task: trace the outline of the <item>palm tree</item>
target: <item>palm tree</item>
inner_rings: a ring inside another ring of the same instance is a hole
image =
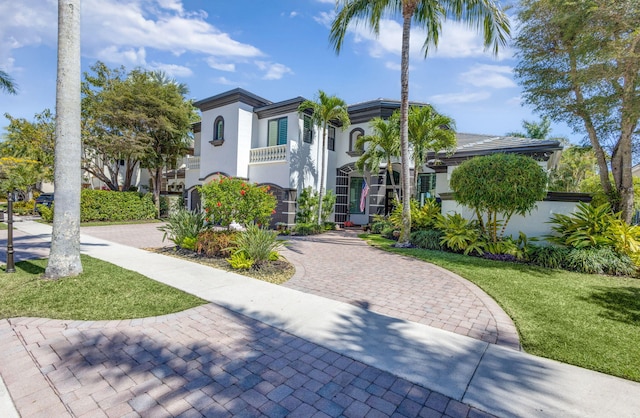
[[[399,113],[395,111],[387,121],[379,117],[373,118],[370,123],[373,133],[372,135],[368,135],[360,136],[356,142],[357,149],[363,149],[363,153],[356,162],[356,167],[363,172],[366,170],[372,173],[377,173],[382,162],[386,162],[386,170],[391,181],[396,200],[398,200],[397,190],[393,173],[392,160],[396,158],[400,155],[399,127]]]
[[[439,114],[432,106],[411,106],[408,117],[408,139],[411,146],[411,150],[414,164],[414,191],[418,199],[418,169],[424,164],[428,150],[437,153],[442,150],[452,150],[455,146],[456,142],[455,127],[455,122],[452,118]]]
[[[310,110],[313,124],[322,129],[322,151],[321,164],[319,168],[319,187],[318,224],[322,224],[322,204],[326,179],[325,167],[327,142],[328,126],[330,121],[335,121],[342,125],[343,130],[350,126],[350,121],[346,103],[341,99],[334,95],[329,96],[323,91],[319,89],[317,100],[315,101],[306,100],[299,105],[298,110],[301,113]]]
[[[0,70],[0,90],[3,90],[10,94],[16,94],[16,90],[14,81],[13,80],[9,75],[9,74],[4,71]]]
[[[519,137],[526,138],[539,139],[543,140],[548,138],[551,131],[551,122],[549,118],[545,116],[539,122],[523,120],[522,123],[522,127],[525,129],[526,133],[516,131],[506,133],[507,136]]]
[[[408,86],[410,33],[412,23],[426,30],[427,36],[423,45],[424,54],[426,58],[430,46],[437,46],[442,26],[442,22],[445,18],[466,21],[472,27],[482,32],[485,46],[493,46],[493,53],[497,54],[499,46],[505,46],[510,31],[507,17],[494,0],[337,0],[338,11],[330,31],[330,41],[338,54],[340,51],[351,22],[360,23],[364,21],[376,35],[379,35],[380,21],[384,16],[401,16],[403,21],[401,59],[401,100],[400,133],[402,173],[402,186],[408,189],[410,182],[408,132],[409,90]],[[406,198],[403,202],[402,226],[398,244],[405,247],[409,244],[411,225],[410,199]],[[403,195],[409,197],[408,192]]]
[[[80,257],[80,202],[81,180],[81,107],[80,102],[81,76],[80,53],[80,0],[58,0],[58,58],[56,100],[56,132],[54,180],[56,197],[52,237],[49,261],[44,276],[51,279],[74,276],[83,272]]]

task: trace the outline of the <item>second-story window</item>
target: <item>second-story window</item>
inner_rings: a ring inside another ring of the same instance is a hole
[[[287,119],[285,116],[284,118],[274,119],[268,121],[268,146],[283,145],[287,143]]]
[[[332,126],[328,126],[328,131],[327,146],[329,150],[334,151],[335,151],[335,144],[336,128]]]
[[[352,130],[350,134],[349,143],[349,152],[355,154],[361,154],[363,150],[362,149],[358,149],[356,144],[358,139],[359,138],[364,135],[364,130],[360,128],[355,128],[357,129]]]
[[[224,120],[222,116],[218,116],[213,124],[213,140],[215,141],[219,141],[224,139]]]
[[[312,121],[311,117],[307,115],[303,115],[303,142],[308,143],[312,143],[313,141],[313,128]]]

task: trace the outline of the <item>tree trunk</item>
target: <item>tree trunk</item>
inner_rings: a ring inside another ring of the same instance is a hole
[[[324,192],[324,178],[326,174],[325,171],[326,147],[327,131],[327,123],[325,122],[322,128],[323,130],[321,156],[321,165],[319,168],[319,182],[318,207],[318,225],[322,225],[322,203]]]
[[[81,81],[80,42],[80,0],[58,0],[58,54],[56,100],[56,132],[54,180],[56,199],[56,209],[54,213],[52,239],[49,259],[44,276],[50,279],[76,276],[83,272],[80,257],[80,207],[81,175],[81,103],[80,99]]]
[[[402,218],[402,225],[400,235],[397,246],[404,247],[410,245],[411,220],[410,197],[410,176],[409,157],[408,134],[409,89],[409,56],[410,36],[411,20],[415,7],[415,1],[403,1],[403,27],[402,40],[401,63],[401,98],[400,121],[401,169],[403,192],[402,205],[403,203]]]

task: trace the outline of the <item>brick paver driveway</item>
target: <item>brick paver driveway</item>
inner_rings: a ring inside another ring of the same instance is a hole
[[[316,236],[292,238],[288,249],[285,253],[286,257],[296,265],[296,275],[283,286],[360,306],[382,314],[428,325],[488,342],[519,349],[519,338],[513,322],[495,302],[476,286],[454,274],[438,267],[412,258],[395,255],[369,246],[358,238],[356,231],[336,231]]]
[[[382,416],[481,417],[487,414],[450,398],[329,350],[323,347],[213,304],[162,317],[115,321],[67,321],[31,318],[16,318],[0,321],[0,371],[20,414],[25,417],[163,417],[167,416],[374,417]],[[386,253],[369,247],[348,232],[336,232],[315,237],[293,239],[285,255],[296,265],[297,273],[287,286],[359,305],[385,314],[438,326],[486,340],[496,339],[497,343],[514,342],[504,338],[502,311],[478,289],[455,276],[422,262]],[[82,233],[136,247],[163,246],[157,224],[82,228]]]

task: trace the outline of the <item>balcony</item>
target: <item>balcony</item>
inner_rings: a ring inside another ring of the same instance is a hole
[[[286,162],[287,158],[287,144],[283,145],[274,146],[258,148],[251,149],[250,156],[250,164],[261,163],[265,163]]]
[[[200,167],[200,156],[188,156],[184,159],[184,163],[186,166],[186,170],[199,169]]]

